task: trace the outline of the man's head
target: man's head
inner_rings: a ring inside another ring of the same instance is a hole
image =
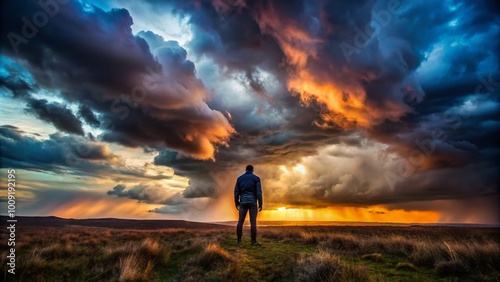
[[[251,165],[247,165],[246,167],[246,171],[254,172],[252,171],[254,171],[254,167]]]

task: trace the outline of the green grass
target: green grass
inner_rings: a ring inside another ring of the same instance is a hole
[[[287,227],[259,229],[259,241],[262,245],[257,247],[251,246],[249,238],[244,237],[243,243],[237,246],[233,228],[222,228],[218,230],[161,230],[149,231],[67,227],[63,228],[23,228],[18,231],[17,257],[18,261],[15,278],[6,274],[5,253],[2,253],[3,280],[10,281],[132,281],[204,281],[456,281],[500,281],[499,263],[500,254],[499,231],[487,229],[418,229],[374,227],[370,229],[355,227]],[[245,236],[249,233],[246,228]]]
[[[242,277],[248,277],[248,281],[290,281],[293,277],[294,264],[299,255],[305,253],[312,253],[318,250],[315,247],[300,243],[285,243],[278,241],[264,238],[260,239],[261,246],[251,246],[249,241],[245,242],[237,246],[234,236],[225,235],[221,241],[221,246],[233,255],[237,259],[241,261]]]
[[[186,262],[196,257],[202,250],[201,245],[200,247],[191,249],[184,251],[179,251],[172,253],[170,259],[165,268],[161,269],[158,273],[159,278],[164,281],[170,280],[174,278],[178,278],[183,276],[179,271]]]
[[[405,258],[393,255],[383,255],[383,261],[373,261],[354,256],[345,256],[344,261],[349,264],[358,265],[362,265],[367,266],[372,277],[376,277],[383,278],[384,281],[435,281],[440,279],[434,269],[430,268],[418,267],[414,270],[409,270],[403,267],[398,267],[398,265],[409,263]]]

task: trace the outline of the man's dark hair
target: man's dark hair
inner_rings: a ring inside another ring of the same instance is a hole
[[[255,168],[251,165],[247,165],[246,167],[246,171],[253,171],[254,169]]]

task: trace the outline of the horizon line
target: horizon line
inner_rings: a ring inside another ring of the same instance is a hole
[[[486,223],[470,223],[462,222],[442,223],[438,222],[416,223],[392,222],[368,221],[354,221],[332,220],[259,220],[258,222],[268,223],[275,222],[286,223],[284,222],[297,223],[348,223],[384,225],[420,226],[471,226],[494,227],[500,227],[500,224]],[[54,215],[24,215],[20,216],[16,216],[12,219],[27,217],[44,218],[53,218],[69,220],[97,220],[101,219],[118,220],[129,220],[152,221],[179,221],[199,223],[216,224],[224,225],[228,223],[233,223],[238,221],[236,220],[214,221],[199,221],[184,219],[160,219],[138,218],[128,218],[106,217],[71,218],[67,218]],[[0,217],[10,217],[7,215],[1,214]]]

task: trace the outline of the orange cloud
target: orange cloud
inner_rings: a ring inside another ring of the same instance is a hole
[[[262,30],[273,35],[277,40],[289,63],[296,66],[303,67],[306,65],[309,56],[316,56],[316,47],[322,40],[313,36],[299,26],[292,22],[284,22],[290,19],[281,19],[274,9],[274,5],[269,5],[265,11],[257,15],[257,21]]]
[[[322,122],[315,124],[320,127],[328,127],[332,124],[340,126],[347,129],[358,126],[365,128],[379,124],[385,120],[396,120],[411,110],[406,104],[398,103],[389,99],[383,101],[383,107],[375,106],[368,103],[365,89],[358,82],[352,81],[341,82],[332,80],[319,79],[317,75],[304,68],[297,70],[296,74],[290,76],[287,85],[289,90],[299,94],[302,102],[306,104],[315,101],[326,106],[326,110],[321,114]],[[357,76],[353,72],[352,76]]]
[[[347,128],[356,125],[367,126],[373,122],[372,118],[367,115],[364,102],[366,97],[364,90],[360,87],[351,87],[349,88],[338,86],[329,81],[318,82],[312,74],[305,70],[300,70],[297,75],[290,78],[287,85],[290,90],[299,94],[302,102],[307,104],[312,101],[316,101],[322,104],[326,105],[328,111],[322,112],[322,119],[325,123],[315,124],[321,127],[327,126],[332,123]]]
[[[276,40],[284,54],[284,59],[288,65],[288,75],[287,86],[288,90],[299,94],[302,101],[306,104],[315,101],[325,106],[325,110],[321,115],[321,121],[314,124],[319,127],[341,127],[346,129],[359,126],[365,128],[382,123],[385,119],[396,120],[412,109],[398,99],[392,99],[388,89],[381,89],[384,93],[385,99],[371,105],[367,101],[367,95],[364,85],[382,76],[364,65],[346,65],[343,59],[337,61],[326,57],[332,46],[332,28],[327,26],[325,30],[314,28],[315,21],[308,17],[311,22],[309,26],[300,21],[300,15],[291,18],[279,11],[273,1],[262,5],[255,15],[257,21],[262,31],[273,36]],[[415,90],[408,81],[401,85],[401,91],[409,94]],[[323,13],[313,14],[319,19],[323,18]],[[404,95],[402,92],[397,95]]]

